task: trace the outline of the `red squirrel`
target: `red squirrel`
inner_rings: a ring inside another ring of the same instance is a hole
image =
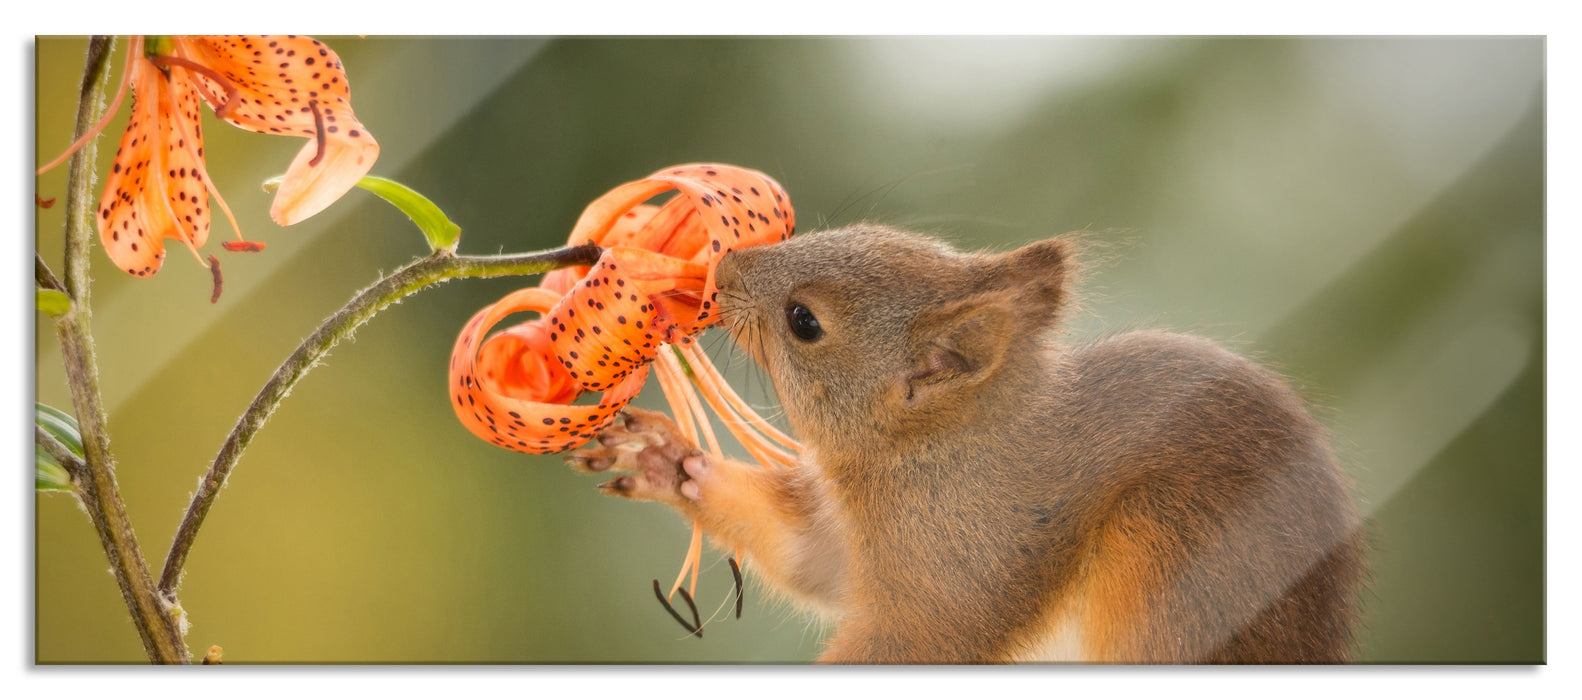
[[[586,470],[629,472],[600,485],[609,494],[668,504],[702,527],[720,549],[740,552],[770,586],[834,620],[836,628],[818,660],[835,663],[1338,663],[1348,661],[1366,545],[1344,475],[1321,427],[1281,377],[1202,338],[1156,331],[1131,332],[1068,346],[1055,333],[1068,299],[1076,245],[1063,236],[1002,253],[965,253],[920,235],[864,224],[728,253],[716,272],[723,319],[738,344],[767,371],[804,451],[798,468],[776,469],[708,457],[683,440],[665,415],[633,409],[568,461]]]

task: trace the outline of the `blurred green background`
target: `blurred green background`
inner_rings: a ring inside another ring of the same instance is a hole
[[[1155,326],[1209,336],[1286,372],[1332,428],[1376,540],[1357,658],[1369,662],[1540,662],[1544,660],[1544,43],[1542,39],[1114,39],[1108,38],[424,39],[322,37],[340,53],[352,80],[355,111],[384,147],[374,172],[422,190],[463,227],[462,252],[526,251],[560,244],[583,206],[608,188],[675,163],[709,160],[762,169],[790,191],[802,231],[870,219],[932,232],[967,248],[1002,248],[1080,228],[1098,243],[1071,337]],[[815,657],[826,628],[750,584],[743,620],[719,618],[700,641],[685,634],[654,601],[649,579],[674,577],[690,528],[664,507],[608,499],[556,458],[516,455],[471,437],[452,416],[442,385],[454,335],[473,312],[532,279],[449,282],[385,311],[302,382],[246,453],[199,535],[181,591],[196,651],[220,643],[232,663],[585,662],[805,662]],[[119,274],[95,248],[94,325],[119,479],[145,552],[157,568],[196,481],[253,394],[297,343],[357,290],[426,250],[421,237],[398,212],[360,190],[290,231],[272,224],[259,182],[283,171],[303,142],[230,129],[205,116],[209,170],[250,238],[269,243],[262,255],[225,255],[226,295],[211,307],[208,273],[177,250],[152,281]],[[89,523],[69,497],[40,495],[36,500],[36,660],[41,663],[138,662],[145,658]],[[85,39],[37,40],[37,163],[68,144]],[[39,315],[37,398],[69,408],[54,333]],[[705,342],[752,402],[772,408],[765,380],[712,331]],[[728,600],[732,579],[720,553],[707,551],[698,597],[705,616]],[[38,211],[38,250],[59,270],[63,207]],[[107,172],[126,110],[100,141],[100,173]],[[64,194],[63,168],[36,180],[43,197]],[[659,406],[653,387],[638,405]]]

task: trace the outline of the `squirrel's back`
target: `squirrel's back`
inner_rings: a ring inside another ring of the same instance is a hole
[[[1362,571],[1362,541],[1346,478],[1330,451],[1325,432],[1281,377],[1203,338],[1156,331],[1126,333],[1058,353],[1046,414],[1058,441],[1048,458],[1053,501],[1075,515],[1078,537],[1058,540],[1049,552],[1050,576],[1061,580],[1019,656],[1028,659],[1061,655],[1091,661],[1285,663],[1342,662],[1349,658],[1355,590]]]

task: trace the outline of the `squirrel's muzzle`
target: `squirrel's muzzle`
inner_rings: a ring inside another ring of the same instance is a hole
[[[743,280],[744,276],[752,274],[752,269],[760,251],[754,248],[731,250],[721,257],[715,269],[715,286],[723,295],[735,297],[739,301],[743,301],[750,297],[749,291]]]

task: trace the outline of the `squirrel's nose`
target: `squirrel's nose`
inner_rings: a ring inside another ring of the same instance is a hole
[[[739,285],[741,270],[741,264],[744,258],[744,251],[734,250],[725,253],[721,258],[715,269],[715,285],[719,290],[728,291]]]

